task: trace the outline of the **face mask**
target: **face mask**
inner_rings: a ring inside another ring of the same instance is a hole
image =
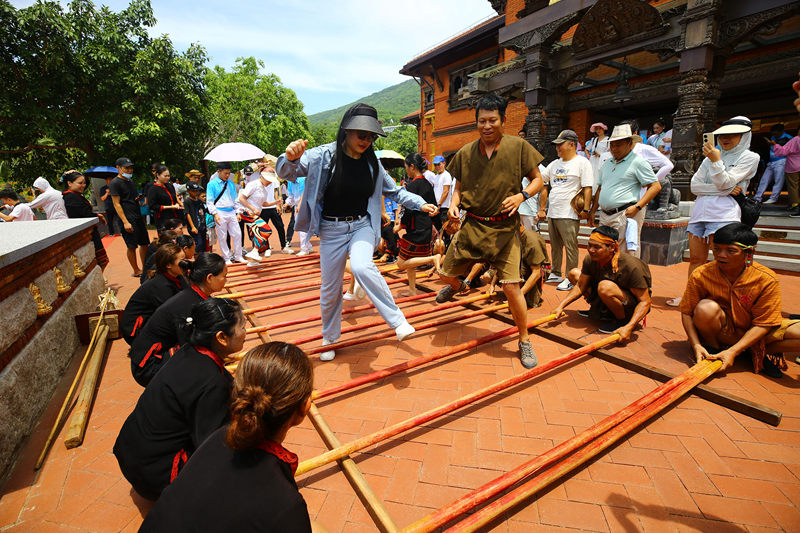
[[[132,173],[122,173],[122,175],[124,178],[128,178],[128,179],[132,178]]]

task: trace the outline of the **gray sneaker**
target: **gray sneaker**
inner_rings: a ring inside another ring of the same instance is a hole
[[[448,285],[442,288],[438,293],[436,297],[436,302],[441,304],[446,302],[452,299],[457,293],[462,291],[466,288],[464,283],[462,282],[459,289],[455,289]]]
[[[527,341],[523,342],[521,340],[518,344],[521,364],[527,369],[533,368],[537,366],[538,362],[536,355],[531,342]]]

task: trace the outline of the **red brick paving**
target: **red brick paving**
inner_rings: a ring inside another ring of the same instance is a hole
[[[792,357],[786,377],[777,381],[753,374],[743,360],[712,385],[784,412],[782,423],[775,428],[690,395],[590,464],[495,521],[487,530],[504,532],[569,531],[800,531],[800,372]],[[400,528],[592,425],[658,385],[656,381],[589,356],[352,456]],[[58,439],[43,469],[36,474],[31,469],[70,380],[59,390],[4,487],[0,505],[1,531],[135,531],[151,505],[134,494],[120,473],[110,449],[118,431],[142,389],[131,379],[124,340],[112,343],[84,445],[68,451]],[[342,442],[362,436],[520,372],[514,339],[505,339],[319,402],[322,414]],[[315,385],[320,389],[507,326],[490,318],[480,317],[420,333],[401,345],[391,338],[341,350],[332,363],[315,363]],[[612,347],[613,351],[676,373],[686,369],[688,352],[677,311],[664,305],[666,299],[678,295],[686,277],[685,264],[666,268],[652,266],[654,306],[646,324],[626,346]],[[313,517],[333,532],[376,531],[375,525],[337,465],[328,465],[297,480]],[[105,273],[124,303],[136,286],[125,260],[120,239],[106,245],[113,263]],[[286,444],[304,460],[326,450],[309,421],[290,431]],[[574,313],[583,306],[576,302],[560,322],[543,327],[591,342],[600,338],[592,324]],[[319,314],[316,301],[256,316],[260,323]],[[785,313],[800,313],[800,301],[785,296],[800,290],[800,277],[782,276]],[[274,331],[273,338],[288,341],[318,332],[318,321]],[[541,362],[569,352],[568,348],[537,337],[536,348]],[[547,284],[544,308],[528,312],[531,319],[553,308],[562,294]],[[250,299],[249,306],[311,293],[303,290]],[[377,318],[374,310],[345,316],[345,326]],[[360,337],[382,330],[384,326],[352,333],[347,337]],[[425,309],[430,301],[407,304],[409,309]],[[431,316],[447,316],[448,310]]]

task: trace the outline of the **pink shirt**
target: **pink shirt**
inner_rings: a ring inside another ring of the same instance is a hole
[[[790,173],[800,172],[800,136],[795,136],[783,146],[777,144],[773,145],[773,152],[775,156],[786,157],[786,162],[784,172]]]

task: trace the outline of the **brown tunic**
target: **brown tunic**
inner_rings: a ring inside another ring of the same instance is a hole
[[[600,281],[607,280],[611,281],[621,288],[626,295],[627,299],[624,305],[626,317],[630,318],[638,302],[637,298],[631,293],[629,289],[650,289],[652,285],[652,279],[648,264],[629,254],[619,253],[617,269],[613,270],[611,261],[602,267],[587,255],[584,259],[581,273],[590,277],[589,290],[591,294],[585,296],[590,305],[590,319],[607,319],[610,313],[598,295],[597,288]]]

